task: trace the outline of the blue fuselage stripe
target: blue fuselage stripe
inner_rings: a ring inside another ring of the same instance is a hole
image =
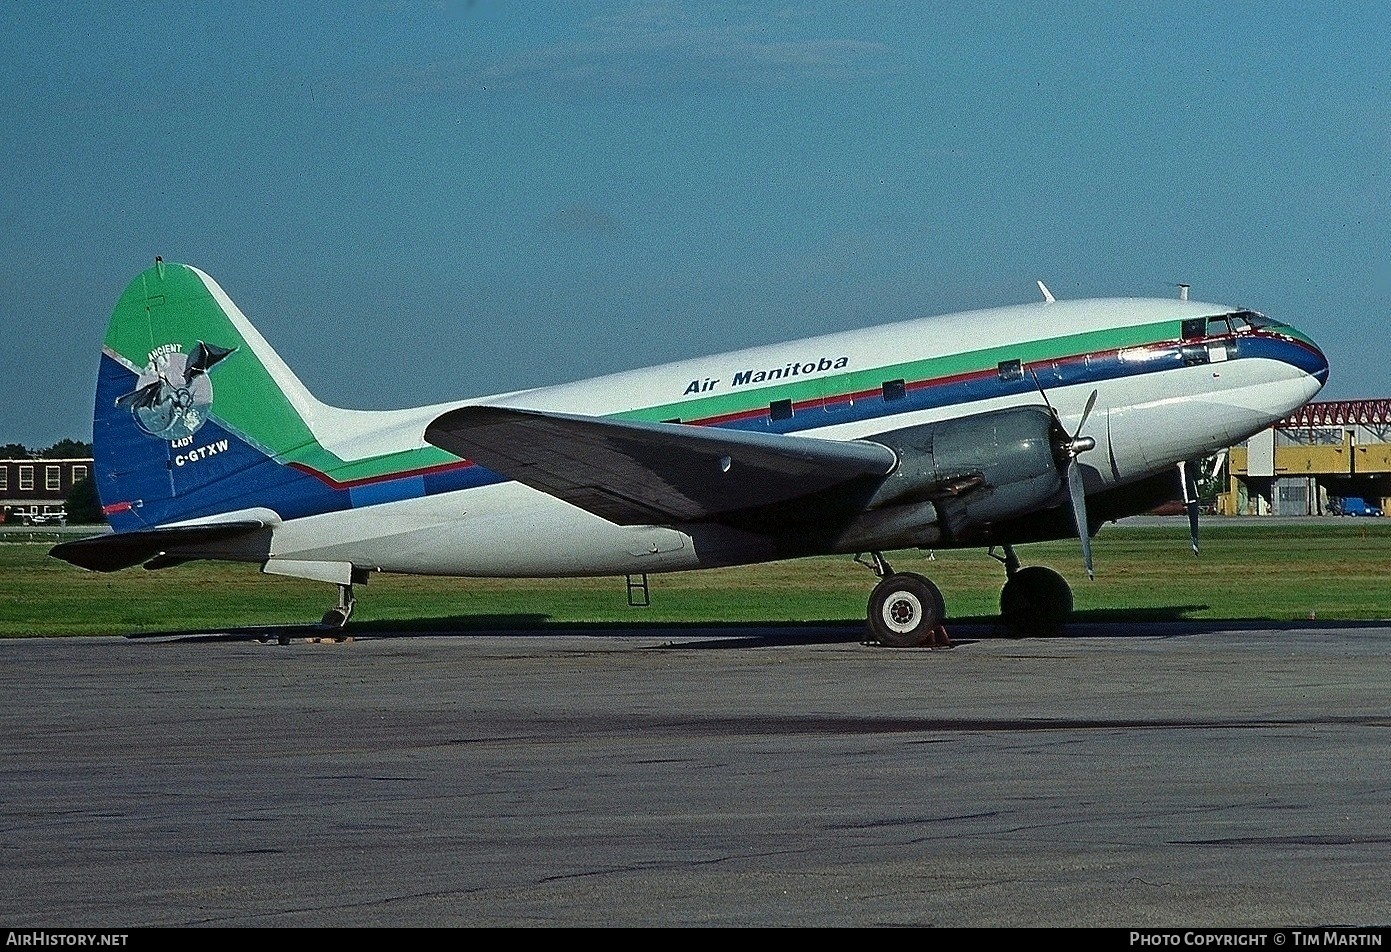
[[[1006,379],[993,367],[969,374],[907,382],[902,396],[890,401],[880,392],[833,396],[797,408],[785,419],[772,419],[767,409],[704,423],[729,429],[792,434],[834,425],[882,420],[887,430],[903,414],[950,407],[966,407],[989,400],[1023,396],[1049,390],[1141,376],[1185,367],[1185,348],[1226,346],[1229,360],[1257,358],[1284,362],[1323,380],[1327,374],[1327,361],[1316,349],[1296,339],[1272,333],[1256,333],[1199,341],[1166,341],[1140,348],[1075,355],[1028,365],[1022,378]],[[219,476],[182,487],[170,483],[168,463],[144,464],[137,486],[124,485],[125,500],[103,499],[106,504],[133,501],[131,510],[111,514],[113,529],[125,531],[252,506],[271,508],[287,519],[481,487],[508,481],[506,477],[476,465],[407,471],[348,486],[296,467],[283,465],[221,428],[213,418],[202,435],[228,440],[230,446],[213,467],[202,464],[188,476]],[[148,456],[149,436],[136,431],[129,411],[101,413],[115,394],[130,392],[130,372],[105,355],[98,399],[98,441],[106,444],[98,453],[98,488],[115,477],[129,484],[133,467],[111,461]]]

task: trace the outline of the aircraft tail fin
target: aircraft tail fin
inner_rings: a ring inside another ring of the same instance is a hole
[[[118,532],[145,530],[155,526],[265,507],[269,499],[290,500],[292,509],[341,508],[332,501],[332,487],[290,464],[324,454],[312,427],[316,417],[335,411],[317,401],[211,277],[193,267],[156,260],[155,265],[138,275],[122,293],[106,331],[95,403],[93,436],[97,490],[107,517]]]

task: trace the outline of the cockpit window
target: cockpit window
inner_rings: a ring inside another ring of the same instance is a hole
[[[1220,336],[1232,333],[1232,327],[1228,317],[1225,315],[1221,316],[1209,317],[1207,320],[1207,337]]]
[[[1182,321],[1182,338],[1185,340],[1191,340],[1198,339],[1203,337],[1206,329],[1206,321],[1202,318],[1197,318]]]
[[[1255,311],[1243,310],[1228,315],[1234,327],[1239,331],[1245,329],[1256,329],[1285,326],[1283,324]]]

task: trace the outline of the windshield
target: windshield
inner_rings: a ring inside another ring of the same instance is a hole
[[[1227,316],[1236,330],[1251,329],[1258,329],[1287,326],[1280,322],[1254,311],[1248,310],[1241,310]]]

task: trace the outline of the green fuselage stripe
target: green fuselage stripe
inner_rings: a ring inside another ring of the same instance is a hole
[[[672,419],[695,421],[735,415],[767,408],[770,401],[791,400],[794,404],[814,399],[835,399],[880,388],[887,381],[902,379],[909,385],[993,369],[1006,360],[1019,360],[1026,365],[1139,346],[1179,338],[1180,321],[1165,322],[1085,333],[923,359],[833,375],[796,379],[771,385],[749,386],[741,391],[690,399],[613,414],[616,418],[657,422]]]
[[[349,462],[320,446],[309,427],[193,269],[171,264],[148,269],[124,291],[109,327],[105,346],[140,373],[156,350],[174,344],[189,354],[200,340],[221,347],[235,347],[238,351],[218,364],[209,374],[214,390],[213,414],[223,425],[282,463],[294,463],[326,475],[337,483],[387,478],[459,461],[457,457],[437,447],[419,447]],[[878,389],[887,380],[904,379],[908,385],[993,369],[1003,360],[1021,360],[1025,365],[1179,339],[1180,322],[1163,322],[1077,334],[910,361],[866,369],[745,384],[734,390],[614,413],[613,418],[646,421],[670,420],[698,421],[764,411],[772,401],[831,399]]]

